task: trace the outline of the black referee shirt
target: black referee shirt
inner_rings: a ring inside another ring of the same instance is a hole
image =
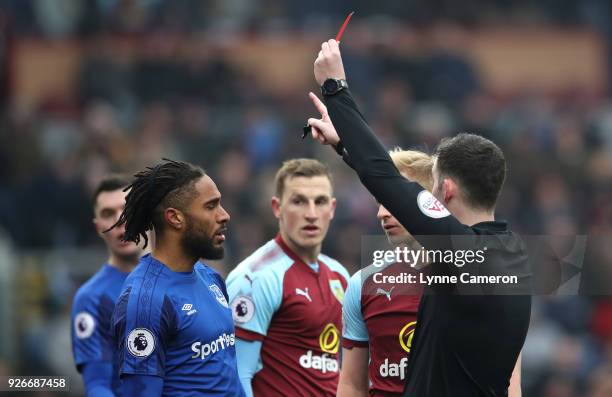
[[[384,207],[418,240],[425,245],[420,236],[438,236],[437,245],[450,247],[451,236],[466,236],[474,239],[474,249],[488,247],[485,262],[474,271],[479,274],[509,274],[518,276],[519,283],[503,294],[489,293],[464,294],[458,292],[451,286],[428,287],[421,300],[408,368],[405,396],[420,397],[506,396],[510,378],[528,330],[531,306],[529,262],[522,241],[510,231],[504,222],[485,222],[470,226],[462,224],[451,215],[439,218],[430,216],[419,207],[419,194],[424,190],[421,186],[402,177],[385,149],[375,136],[354,102],[349,90],[325,98],[329,114],[345,148],[344,159],[357,173],[363,184]],[[429,270],[436,275],[457,275],[463,270],[455,265],[433,264]]]

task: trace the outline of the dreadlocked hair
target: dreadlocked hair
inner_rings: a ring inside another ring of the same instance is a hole
[[[148,245],[147,231],[154,229],[159,236],[164,230],[164,209],[170,207],[181,209],[185,208],[196,196],[195,182],[205,175],[205,171],[200,167],[184,162],[175,161],[163,158],[164,162],[134,174],[134,181],[123,190],[128,192],[125,207],[117,222],[105,232],[125,223],[125,233],[123,237],[123,241],[132,241],[138,245],[142,237],[145,243],[144,248]]]

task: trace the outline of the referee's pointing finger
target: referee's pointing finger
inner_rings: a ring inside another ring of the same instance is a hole
[[[321,115],[323,117],[327,115],[327,109],[325,105],[323,103],[314,93],[310,92],[309,96],[312,101],[314,105]]]

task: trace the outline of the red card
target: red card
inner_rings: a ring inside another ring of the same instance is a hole
[[[346,18],[339,31],[336,37],[336,41],[339,43],[347,26],[351,18],[354,13],[354,11],[352,11]]]

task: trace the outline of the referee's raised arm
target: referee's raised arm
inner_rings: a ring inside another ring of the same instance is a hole
[[[322,94],[327,106],[323,105],[314,94],[310,94],[311,99],[321,114],[321,120],[309,119],[308,123],[313,129],[313,138],[324,144],[345,148],[344,158],[357,173],[363,184],[382,205],[389,210],[408,231],[415,236],[432,235],[466,235],[473,234],[472,229],[461,223],[446,210],[443,205],[417,183],[411,182],[402,177],[392,161],[388,153],[369,126],[354,101],[348,88],[339,47],[335,39],[323,43],[314,65],[315,78],[322,88]]]
[[[376,198],[419,242],[425,251],[452,253],[448,256],[428,258],[427,277],[432,276],[420,301],[418,318],[406,376],[405,396],[433,396],[440,397],[485,395],[493,397],[507,396],[511,376],[526,336],[529,324],[531,301],[529,294],[531,277],[529,259],[520,237],[513,233],[506,222],[494,220],[495,205],[505,179],[506,164],[503,152],[495,143],[479,135],[463,134],[441,141],[433,156],[433,187],[431,193],[401,176],[384,147],[377,138],[358,109],[349,91],[337,41],[331,40],[323,44],[314,65],[315,78],[320,85],[326,106],[311,93],[310,97],[321,114],[321,119],[308,119],[314,139],[333,146],[357,173],[364,185]],[[478,260],[467,261],[467,254],[478,256]],[[495,364],[491,364],[491,351],[495,351]]]

